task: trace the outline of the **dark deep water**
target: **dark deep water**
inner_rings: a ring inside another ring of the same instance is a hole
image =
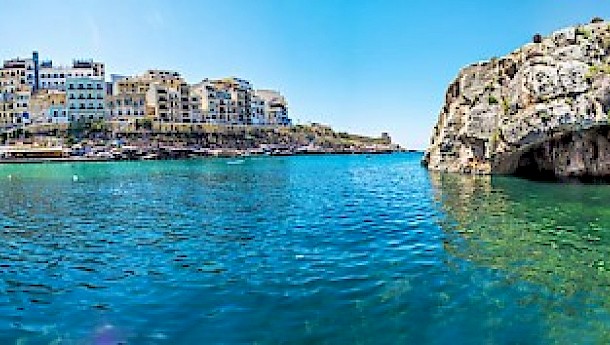
[[[610,186],[543,183],[505,177],[477,177],[431,174],[421,167],[419,153],[381,156],[342,156],[250,158],[237,165],[221,159],[164,162],[15,165],[0,166],[0,344],[378,344],[595,344],[610,343]]]

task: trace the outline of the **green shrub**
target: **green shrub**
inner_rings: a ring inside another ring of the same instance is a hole
[[[497,99],[498,98],[496,98],[492,95],[491,94],[488,98],[488,102],[490,106],[491,105],[498,104],[499,103]]]

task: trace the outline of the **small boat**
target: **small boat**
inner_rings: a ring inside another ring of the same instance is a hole
[[[155,160],[159,159],[159,155],[158,154],[150,153],[152,154],[148,154],[142,157],[143,160]]]
[[[95,154],[94,157],[96,159],[106,160],[110,160],[115,159],[115,155],[114,154],[110,152],[103,151]]]
[[[245,160],[241,159],[237,160],[228,161],[227,164],[230,165],[237,165],[245,163]]]
[[[287,150],[275,150],[271,152],[271,156],[292,156],[293,154],[293,153]]]

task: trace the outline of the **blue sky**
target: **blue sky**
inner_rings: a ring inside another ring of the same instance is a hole
[[[206,77],[238,76],[252,80],[255,87],[280,89],[289,99],[292,117],[302,122],[312,121],[326,123],[340,130],[373,135],[386,131],[398,142],[410,148],[425,148],[443,101],[446,87],[462,66],[477,61],[503,55],[530,41],[535,32],[546,34],[565,26],[588,22],[594,15],[610,19],[610,0],[496,0],[492,1],[418,0],[217,0],[213,1],[159,0],[66,0],[62,1],[4,0],[0,25],[0,59],[28,55],[36,48],[43,58],[52,58],[55,63],[67,64],[74,58],[92,58],[105,62],[107,72],[127,75],[140,73],[149,68],[178,69],[192,84]]]

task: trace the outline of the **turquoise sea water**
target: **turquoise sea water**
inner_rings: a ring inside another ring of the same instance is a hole
[[[432,174],[421,168],[419,153],[381,156],[338,156],[250,158],[238,165],[222,159],[183,161],[0,166],[0,344],[529,344],[602,344],[610,342],[610,186],[540,183],[505,177],[474,177]]]

